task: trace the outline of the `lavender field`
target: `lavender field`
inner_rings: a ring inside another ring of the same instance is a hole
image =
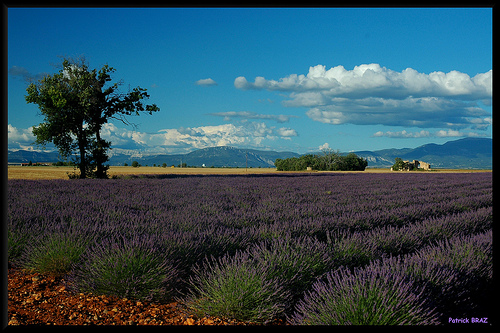
[[[71,290],[146,300],[164,301],[177,300],[193,313],[264,323],[280,318],[297,325],[400,324],[426,325],[449,324],[451,318],[477,318],[490,317],[489,303],[493,285],[492,230],[492,173],[428,173],[338,174],[309,174],[206,176],[155,175],[126,179],[94,180],[8,180],[8,259],[13,265],[48,274],[64,275]]]

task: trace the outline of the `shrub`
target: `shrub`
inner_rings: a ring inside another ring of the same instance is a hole
[[[163,251],[155,243],[151,237],[136,237],[129,239],[122,237],[107,239],[94,246],[84,254],[84,263],[75,269],[71,280],[74,287],[79,290],[96,294],[113,295],[132,299],[161,300],[172,298],[172,286],[177,276],[175,267],[169,260],[162,255]]]
[[[440,314],[440,318],[444,323],[449,316],[460,316],[465,317],[474,315],[479,312],[485,316],[487,308],[478,308],[484,304],[488,304],[487,299],[492,287],[492,264],[491,231],[473,236],[455,237],[451,239],[440,241],[435,244],[429,245],[412,254],[401,256],[385,258],[371,263],[364,268],[368,270],[377,269],[384,270],[393,274],[403,274],[412,280],[414,285],[423,290],[422,296],[426,298],[429,304],[436,308],[436,314]]]
[[[349,269],[362,268],[388,256],[404,256],[405,264],[395,271],[397,276],[402,271],[439,311],[455,317],[467,312],[463,317],[485,316],[492,284],[491,233],[476,235],[491,230],[493,225],[492,173],[374,174],[347,174],[309,173],[298,174],[222,176],[208,175],[135,175],[105,182],[89,179],[69,183],[64,180],[9,180],[7,200],[7,226],[9,262],[17,261],[21,267],[35,247],[41,247],[48,234],[81,235],[93,235],[88,248],[73,265],[69,275],[87,289],[78,292],[108,289],[107,293],[123,297],[134,294],[167,298],[175,286],[176,297],[180,287],[184,296],[190,287],[195,300],[201,295],[189,282],[189,276],[199,275],[199,288],[213,299],[226,297],[200,283],[220,275],[229,285],[230,275],[253,281],[251,294],[260,299],[267,297],[283,307],[274,308],[272,316],[287,314],[319,278],[323,279],[322,272],[344,266]],[[242,259],[233,259],[236,263],[229,265],[229,258],[243,256],[238,251],[245,252],[250,263],[242,263],[238,276],[235,267]],[[202,272],[202,266],[213,255],[213,259],[207,269],[218,265],[220,273]],[[285,302],[270,284],[274,283],[289,295]],[[270,320],[266,313],[259,320]],[[159,291],[147,293],[149,287]],[[111,282],[105,283],[105,276],[109,276]],[[147,285],[149,277],[156,282]],[[250,296],[240,296],[249,302]]]
[[[32,245],[28,246],[23,256],[25,257],[22,264],[23,268],[43,274],[61,276],[69,273],[73,264],[77,263],[87,247],[89,242],[88,237],[81,235],[80,236],[70,233],[53,233],[39,239],[34,239]]]
[[[434,267],[434,271],[441,270],[449,271],[455,278],[451,280],[438,280],[429,278],[429,274],[425,274],[422,278],[427,279],[434,291],[430,296],[445,314],[454,315],[470,316],[476,313],[489,311],[487,299],[491,298],[493,284],[492,241],[492,234],[491,230],[485,233],[469,236],[456,237],[438,242],[434,245],[423,248],[413,255],[409,260],[414,264],[420,262],[431,262]]]
[[[376,259],[377,251],[375,246],[365,234],[361,232],[356,232],[352,234],[340,233],[337,240],[331,245],[332,249],[332,258],[336,267],[345,266],[350,267],[363,266],[367,264],[372,260]],[[344,237],[340,236],[343,234]]]
[[[294,316],[289,320],[293,323],[303,325],[398,325],[437,324],[437,317],[433,310],[429,309],[421,295],[421,291],[414,287],[412,281],[402,274],[395,274],[389,270],[378,267],[371,267],[367,269],[355,268],[353,272],[345,268],[340,268],[327,274],[326,281],[317,281],[312,287],[312,291],[307,292],[304,299],[297,304]]]
[[[354,153],[350,153],[345,156],[341,155],[339,152],[325,151],[323,156],[308,154],[297,157],[293,157],[285,159],[276,159],[274,164],[278,171],[302,171],[310,167],[315,170],[344,171],[350,170],[353,171],[364,171],[368,163],[366,159],[359,157]]]
[[[233,256],[224,256],[218,259],[206,259],[203,265],[197,265],[194,269],[194,274],[190,279],[191,291],[182,301],[186,307],[200,316],[206,315],[229,318],[249,322],[269,322],[281,316],[289,299],[289,295],[282,285],[282,281],[277,278],[268,278],[271,274],[270,266],[263,262],[254,262],[246,252],[239,251]]]
[[[406,227],[398,228],[391,226],[375,229],[367,233],[367,237],[373,245],[381,254],[400,255],[413,252],[417,249],[422,246],[423,240],[417,232],[419,230],[413,225],[410,227]]]
[[[267,240],[251,247],[248,251],[254,261],[272,266],[269,276],[273,278],[281,278],[284,282],[284,286],[290,293],[294,300],[302,296],[303,292],[308,289],[317,278],[333,268],[333,262],[327,244],[320,242],[313,238],[306,236],[298,238],[285,237]]]
[[[425,297],[430,307],[436,307],[436,316],[443,318],[442,312],[449,310],[448,305],[446,305],[447,300],[452,299],[458,299],[460,295],[454,294],[455,285],[460,283],[458,275],[452,270],[442,266],[432,260],[423,260],[414,255],[405,255],[407,256],[387,257],[373,262],[364,269],[379,269],[384,270],[393,274],[402,274],[412,280],[415,287],[423,291],[422,297]]]
[[[458,236],[437,242],[435,245],[426,247],[416,253],[414,257],[424,260],[432,261],[444,267],[454,270],[463,277],[464,287],[473,288],[480,280],[487,281],[492,279],[492,233],[490,229],[488,232],[482,234],[465,236]]]
[[[8,262],[17,265],[26,247],[29,243],[29,240],[33,237],[29,233],[23,232],[19,230],[11,228],[8,228],[7,233],[7,239],[8,243],[7,249],[8,255],[7,253]]]

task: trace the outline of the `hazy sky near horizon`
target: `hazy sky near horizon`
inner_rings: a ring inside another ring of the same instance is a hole
[[[43,121],[37,106],[25,103],[27,80],[56,73],[63,56],[76,57],[83,54],[91,67],[100,69],[105,63],[117,69],[112,78],[125,82],[121,89],[139,86],[146,88],[151,97],[147,102],[157,104],[162,111],[129,118],[138,128],[127,126],[118,121],[110,121],[103,129],[103,137],[111,141],[114,151],[133,150],[145,153],[186,153],[195,149],[225,145],[236,147],[304,153],[327,147],[345,152],[349,151],[412,147],[428,143],[440,143],[465,137],[492,137],[492,8],[8,8],[8,149],[28,149],[34,140],[31,128]]]

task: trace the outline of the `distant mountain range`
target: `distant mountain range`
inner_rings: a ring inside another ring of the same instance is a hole
[[[131,166],[132,161],[136,160],[142,165],[161,165],[165,162],[168,167],[172,165],[177,166],[183,164],[190,166],[221,167],[274,167],[274,161],[278,158],[286,158],[301,155],[291,152],[286,152],[264,151],[249,149],[240,149],[227,146],[214,147],[201,149],[185,154],[167,155],[168,154],[150,155],[144,156],[140,158],[122,154],[113,155],[110,159],[110,165],[122,165],[126,163]]]
[[[367,159],[369,167],[389,167],[393,165],[397,156],[405,160],[418,160],[430,163],[432,168],[471,169],[492,169],[492,156],[493,154],[492,139],[486,138],[465,138],[447,142],[441,145],[432,143],[423,145],[412,149],[408,148],[398,149],[387,149],[375,151],[363,151],[355,152],[357,155]]]
[[[389,167],[393,165],[396,157],[400,157],[404,160],[417,160],[430,163],[432,168],[473,169],[492,169],[492,139],[486,138],[465,138],[447,142],[441,145],[432,143],[420,146],[416,148],[386,149],[374,151],[354,151],[355,154],[368,160],[368,167]],[[123,154],[112,154],[109,165],[131,165],[133,161],[137,161],[142,165],[161,165],[165,162],[167,166],[185,164],[191,166],[220,167],[274,167],[274,163],[277,158],[299,157],[300,154],[289,152],[264,151],[251,149],[240,149],[227,146],[221,146],[196,150],[187,154],[165,155],[167,154],[149,155],[140,157]],[[20,151],[8,151],[8,163],[49,162],[56,162],[60,160],[57,152],[50,153],[19,150]]]

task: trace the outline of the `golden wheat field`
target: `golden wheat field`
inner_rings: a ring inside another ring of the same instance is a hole
[[[275,168],[248,168],[246,171],[245,168],[173,168],[151,167],[110,166],[108,173],[111,177],[115,175],[150,174],[246,174],[269,173],[277,172]],[[68,179],[68,173],[72,174],[75,171],[73,167],[55,166],[8,166],[8,179]]]
[[[288,172],[278,171],[274,168],[173,168],[151,167],[110,166],[108,173],[110,176],[151,174],[193,174],[191,175],[204,174],[225,175],[232,174],[272,174],[295,173],[297,172]],[[69,179],[67,174],[75,171],[73,167],[57,166],[8,166],[8,179]],[[322,171],[321,173],[331,172],[335,173],[342,172],[347,172],[382,173],[391,172],[389,168],[368,168],[364,171]],[[491,170],[476,170],[454,169],[435,169],[427,172],[491,172]],[[315,171],[307,171],[310,172],[317,172]]]

